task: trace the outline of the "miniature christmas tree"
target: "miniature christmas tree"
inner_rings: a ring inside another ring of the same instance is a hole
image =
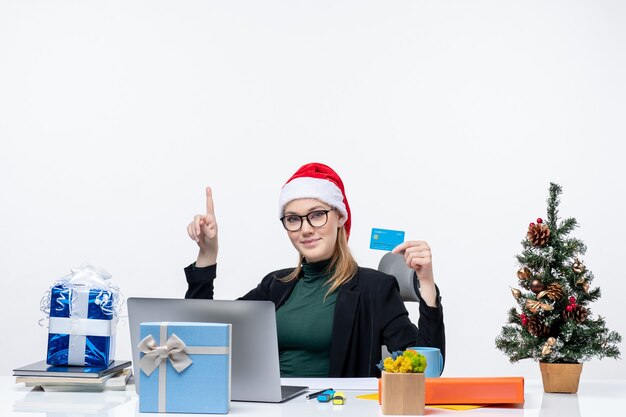
[[[568,236],[577,226],[577,219],[571,218],[559,221],[558,214],[559,196],[562,190],[559,185],[551,183],[548,201],[547,222],[540,218],[530,224],[525,238],[522,242],[523,250],[517,257],[520,267],[517,275],[521,289],[511,288],[519,308],[510,308],[507,321],[496,340],[496,347],[502,351],[514,362],[528,358],[550,363],[580,363],[594,357],[619,358],[620,353],[617,345],[622,339],[617,332],[608,330],[602,317],[593,320],[589,305],[601,297],[600,288],[591,286],[594,276],[579,259],[586,253],[586,246],[581,240]]]

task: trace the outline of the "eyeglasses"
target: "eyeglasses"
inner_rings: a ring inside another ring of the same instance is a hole
[[[300,230],[303,224],[303,219],[307,218],[306,219],[310,226],[317,228],[325,226],[328,220],[328,212],[333,210],[317,210],[307,214],[303,216],[292,214],[284,216],[280,219],[285,229],[289,231],[294,232]]]

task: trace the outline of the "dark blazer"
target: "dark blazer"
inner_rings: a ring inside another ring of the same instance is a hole
[[[420,315],[417,328],[409,319],[408,313],[400,296],[397,282],[394,277],[372,269],[359,267],[357,274],[349,281],[339,288],[335,308],[331,344],[329,377],[362,377],[379,376],[380,372],[376,366],[381,359],[381,346],[386,345],[390,352],[413,346],[427,346],[439,348],[445,358],[445,333],[440,295],[437,288],[437,307],[429,307],[418,294],[420,301],[419,309]],[[277,309],[288,299],[297,281],[285,282],[278,279],[289,274],[294,268],[275,271],[264,277],[257,287],[239,299],[246,300],[266,300],[273,301]],[[192,264],[185,269],[188,286],[185,298],[213,299],[213,282],[216,277],[216,265],[198,269]]]

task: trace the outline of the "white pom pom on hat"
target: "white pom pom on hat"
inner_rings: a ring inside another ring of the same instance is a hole
[[[304,198],[312,198],[317,199],[337,209],[342,216],[342,220],[346,231],[347,236],[349,236],[351,227],[351,214],[344,187],[342,180],[334,170],[326,165],[319,163],[308,163],[299,168],[293,176],[286,182],[281,191],[279,199],[279,216],[283,217],[285,206],[291,201]]]

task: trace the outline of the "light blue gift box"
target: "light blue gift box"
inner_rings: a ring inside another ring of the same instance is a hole
[[[188,322],[152,322],[140,324],[140,336],[142,340],[138,348],[142,351],[140,360],[139,403],[139,412],[200,413],[225,414],[229,412],[231,380],[231,324]]]

